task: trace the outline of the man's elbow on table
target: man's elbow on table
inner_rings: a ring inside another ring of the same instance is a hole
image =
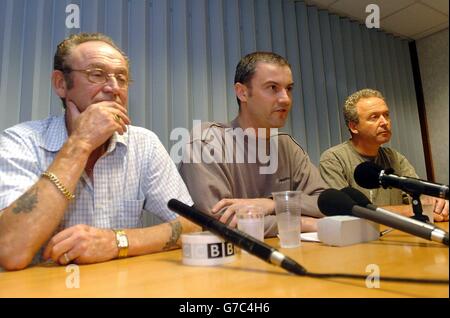
[[[22,252],[17,253],[17,250],[12,250],[9,248],[0,247],[0,266],[6,270],[20,270],[26,268],[31,262],[34,256],[28,254],[30,253]]]

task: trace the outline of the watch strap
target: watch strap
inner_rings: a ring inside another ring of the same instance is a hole
[[[116,237],[116,242],[118,249],[118,258],[123,258],[127,257],[128,253],[128,249],[129,243],[128,238],[124,230],[118,229],[113,229],[114,232]]]

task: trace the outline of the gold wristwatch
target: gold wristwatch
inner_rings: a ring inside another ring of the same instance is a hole
[[[114,232],[116,236],[116,241],[119,252],[118,253],[118,258],[123,258],[127,257],[128,253],[128,249],[129,245],[128,238],[124,230],[117,230],[113,229]]]

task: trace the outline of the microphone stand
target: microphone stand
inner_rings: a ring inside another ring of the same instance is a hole
[[[425,223],[432,224],[428,217],[429,216],[424,215],[420,198],[421,193],[420,192],[412,191],[404,191],[407,192],[412,198],[412,206],[414,215],[411,218]],[[389,187],[389,185],[385,184],[381,176],[388,174],[393,173],[393,169],[387,169],[386,171],[382,170],[380,174],[380,181],[383,188],[385,189]]]
[[[411,192],[409,193],[412,197],[412,204],[414,215],[410,218],[412,218],[419,221],[431,224],[431,220],[429,220],[428,216],[423,214],[422,203],[421,205],[420,197],[420,193],[415,192]]]

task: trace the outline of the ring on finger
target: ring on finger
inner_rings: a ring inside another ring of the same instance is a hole
[[[70,258],[68,257],[68,253],[64,253],[64,258],[66,262],[66,263],[70,263]]]
[[[113,116],[114,120],[118,123],[120,123],[121,118],[118,114],[114,114]]]

